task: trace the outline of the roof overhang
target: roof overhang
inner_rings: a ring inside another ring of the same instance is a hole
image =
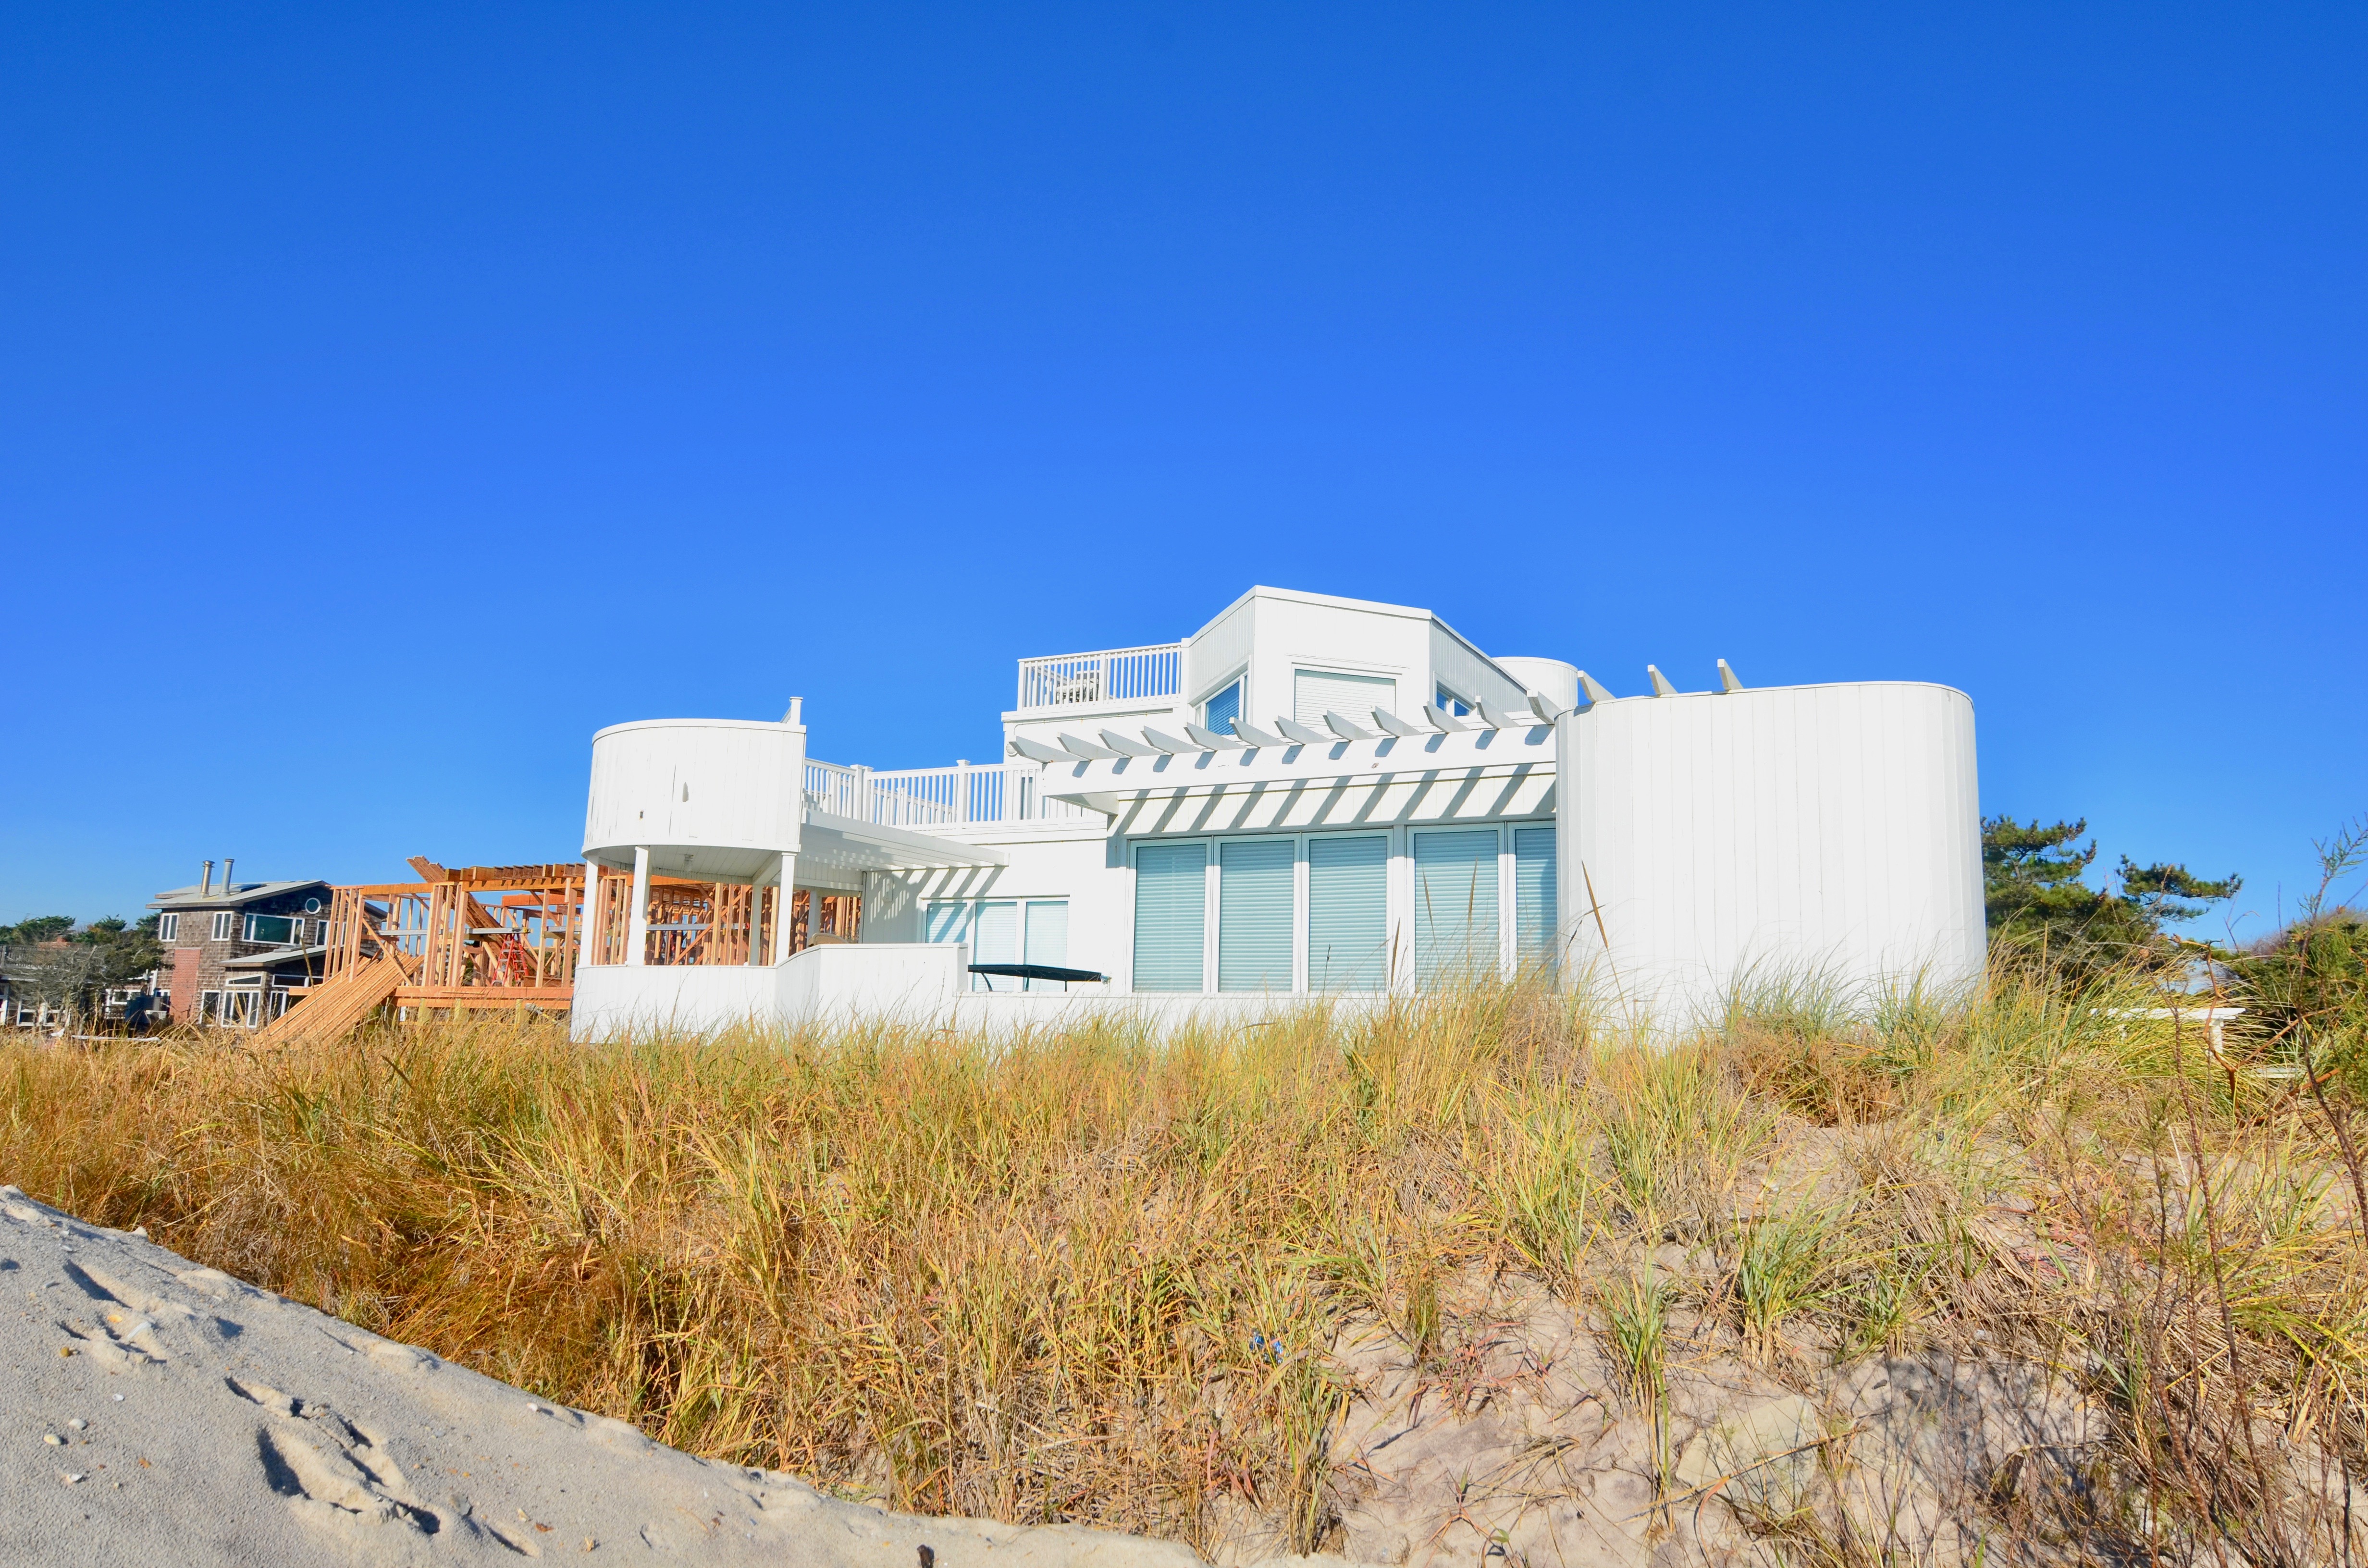
[[[1001,867],[1008,862],[1002,851],[955,839],[898,827],[872,824],[808,807],[802,825],[798,853],[800,866],[849,871],[882,871],[966,867]]]
[[[328,949],[325,945],[299,949],[286,949],[233,958],[224,961],[224,970],[253,970],[272,969],[293,963],[303,962],[324,956]]]

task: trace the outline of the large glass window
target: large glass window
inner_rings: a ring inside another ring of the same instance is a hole
[[[1291,840],[1224,840],[1219,850],[1218,986],[1222,992],[1288,991],[1292,988],[1292,944],[1294,905],[1294,843]]]
[[[928,903],[924,915],[925,940],[934,943],[970,942],[972,963],[1026,963],[1067,967],[1068,900],[954,901]],[[1067,990],[1065,982],[973,975],[970,980],[972,990]]]
[[[1499,834],[1496,828],[1417,832],[1414,836],[1416,956],[1417,985],[1426,992],[1471,979],[1494,978],[1500,972],[1498,875]]]
[[[1558,960],[1558,902],[1555,831],[1552,825],[1515,827],[1512,834],[1514,848],[1514,896],[1517,962],[1521,971],[1551,970]]]
[[[1238,679],[1209,698],[1203,705],[1201,722],[1205,727],[1221,735],[1232,735],[1235,722],[1241,716],[1243,690],[1243,681]]]
[[[290,917],[251,914],[245,916],[244,939],[250,942],[287,945],[296,942],[300,923]]]
[[[1030,964],[1067,967],[1068,905],[1066,900],[1030,900],[1025,907],[1024,961]],[[1033,991],[1066,991],[1066,982],[1038,979],[1026,981],[1027,989]]]
[[[969,940],[971,904],[967,902],[933,903],[927,907],[925,918],[925,940],[931,943],[960,943]]]
[[[1173,844],[1144,844],[1136,851],[1135,910],[1133,986],[1138,992],[1196,992],[1204,989],[1207,846],[1201,842]]]
[[[1395,682],[1390,677],[1301,669],[1294,675],[1294,718],[1300,723],[1321,728],[1327,712],[1337,712],[1359,724],[1369,723],[1373,708],[1394,709]]]
[[[1308,839],[1308,984],[1312,991],[1381,991],[1386,984],[1388,839],[1385,835],[1315,836]]]
[[[1014,964],[1021,961],[1021,933],[1019,905],[1016,901],[987,901],[976,904],[972,923],[972,963]],[[1010,977],[972,976],[975,990],[1019,990],[1022,984]]]

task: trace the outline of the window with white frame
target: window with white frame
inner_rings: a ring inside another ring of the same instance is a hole
[[[1144,992],[1379,992],[1392,985],[1394,928],[1411,936],[1412,983],[1423,991],[1553,970],[1558,918],[1554,827],[1548,823],[1416,828],[1404,833],[1344,831],[1140,843],[1135,847],[1134,989]],[[1393,855],[1407,857],[1412,905],[1394,926]]]
[[[1201,724],[1220,735],[1231,735],[1234,732],[1234,724],[1242,715],[1244,683],[1243,678],[1237,677],[1229,684],[1212,694],[1201,705]]]
[[[1386,834],[1318,835],[1306,840],[1308,899],[1305,972],[1309,990],[1316,992],[1374,992],[1387,989],[1387,905],[1388,837]]]
[[[1135,853],[1135,909],[1132,985],[1136,992],[1198,992],[1205,989],[1208,845],[1195,842],[1141,844]]]
[[[213,914],[211,920],[210,939],[215,941],[230,941],[236,927],[237,915],[233,911],[220,911]]]
[[[1296,843],[1292,837],[1247,839],[1229,838],[1218,842],[1217,989],[1224,992],[1288,992],[1293,989],[1292,941],[1295,909]]]
[[[1436,687],[1435,705],[1443,712],[1455,717],[1466,716],[1474,710],[1474,705],[1467,699],[1442,684]]]
[[[158,942],[169,944],[177,941],[179,916],[177,913],[165,913],[159,916],[157,937]]]
[[[250,914],[245,917],[243,939],[249,942],[280,945],[293,945],[300,941],[302,920],[288,916]]]
[[[1412,835],[1416,980],[1419,990],[1430,991],[1497,974],[1501,967],[1499,888],[1500,832],[1491,827],[1417,831]]]
[[[924,919],[926,941],[971,944],[971,963],[1030,964],[1066,968],[1068,906],[1066,899],[936,901],[926,906]],[[971,975],[971,989],[982,991],[1066,991],[1065,982],[1003,976]]]
[[[1560,960],[1555,828],[1550,825],[1518,826],[1510,831],[1513,847],[1516,964],[1520,973],[1553,973]]]
[[[1390,676],[1360,675],[1324,670],[1301,669],[1294,673],[1294,719],[1302,724],[1322,727],[1327,713],[1336,712],[1360,725],[1369,723],[1375,707],[1395,710],[1395,680]]]

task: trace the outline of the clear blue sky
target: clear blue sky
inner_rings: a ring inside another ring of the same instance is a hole
[[[0,768],[0,915],[125,913],[226,854],[245,876],[389,877],[415,852],[455,863],[571,857],[594,728],[653,714],[772,717],[803,694],[817,756],[888,767],[992,757],[1019,655],[1177,638],[1255,582],[1429,606],[1493,653],[1561,655],[1632,691],[1648,660],[1699,687],[1724,655],[1752,683],[1911,676],[1963,687],[1977,704],[1986,811],[2089,817],[2107,851],[2242,874],[2263,918],[2310,880],[2310,840],[2368,807],[2368,705],[2359,629],[2368,521],[2368,12],[2355,7],[1242,7],[176,6],[17,4],[0,11],[0,518],[7,543],[6,762]]]

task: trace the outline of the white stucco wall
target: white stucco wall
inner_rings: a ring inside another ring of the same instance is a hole
[[[888,1021],[938,1028],[949,1020],[951,1006],[966,983],[967,949],[960,945],[863,944],[814,946],[778,966],[595,966],[578,969],[571,1011],[571,1034],[578,1040],[604,1040],[630,1033],[711,1034],[735,1028]]]
[[[1665,1026],[1715,1013],[1734,986],[1786,974],[1821,974],[1861,995],[1916,980],[1947,990],[1978,979],[1985,957],[1973,705],[1964,692],[1923,683],[1862,683],[1618,699],[1565,718],[1557,727],[1561,904],[1571,974],[1613,991]]]

